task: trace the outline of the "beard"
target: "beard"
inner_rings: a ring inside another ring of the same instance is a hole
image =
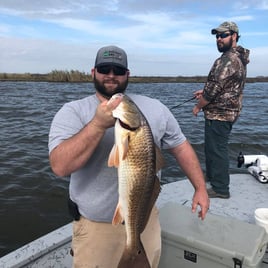
[[[117,82],[119,81],[115,79],[112,79],[115,84],[116,82],[117,86],[112,92],[110,92],[108,91],[104,84],[105,82],[105,80],[102,82],[97,79],[96,78],[94,74],[93,80],[95,88],[101,95],[107,99],[110,99],[114,94],[119,93],[124,93],[127,87],[128,83],[128,77],[125,82],[121,83]]]
[[[225,44],[225,43],[219,41],[218,43],[217,41],[217,47],[219,52],[223,52],[223,53],[230,50],[232,48],[233,42],[231,37],[229,41],[229,42]]]

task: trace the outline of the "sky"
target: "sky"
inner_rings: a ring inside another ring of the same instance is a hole
[[[48,73],[54,70],[62,70],[67,71],[74,70],[89,73],[94,64],[96,53],[100,47],[108,45],[116,45],[122,48],[127,52],[129,69],[132,76],[186,76],[207,75],[215,59],[220,56],[216,46],[215,36],[211,34],[211,29],[217,27],[224,21],[233,21],[237,23],[241,37],[238,44],[250,50],[250,62],[248,66],[248,77],[268,76],[268,0],[205,0],[201,1],[187,0],[111,0],[107,1],[101,0],[94,1],[89,0],[0,0],[0,73]]]

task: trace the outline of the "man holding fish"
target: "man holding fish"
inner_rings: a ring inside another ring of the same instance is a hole
[[[94,67],[91,72],[96,90],[96,94],[64,105],[55,116],[52,123],[49,136],[49,147],[51,168],[57,176],[70,176],[70,209],[74,219],[72,248],[73,254],[74,267],[123,267],[154,268],[158,266],[161,252],[161,231],[155,202],[160,192],[159,171],[163,165],[163,161],[160,149],[169,150],[193,185],[194,191],[192,207],[194,213],[200,205],[199,217],[203,220],[209,207],[209,202],[204,177],[197,157],[192,147],[183,134],[176,120],[166,106],[157,100],[140,95],[130,94],[124,95],[128,84],[129,73],[126,52],[117,46],[108,46],[100,49],[97,54]]]

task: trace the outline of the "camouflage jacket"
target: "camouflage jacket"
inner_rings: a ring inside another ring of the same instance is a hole
[[[205,119],[235,122],[239,115],[242,107],[242,102],[243,90],[245,82],[247,69],[247,65],[249,62],[249,50],[239,46],[222,54],[220,58],[217,59],[211,69],[203,92],[203,97],[210,103],[203,108]]]

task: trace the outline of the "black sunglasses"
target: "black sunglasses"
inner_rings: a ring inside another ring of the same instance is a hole
[[[232,33],[219,33],[221,34],[216,34],[216,38],[217,40],[220,36],[221,39],[223,39],[232,35]]]
[[[105,74],[109,74],[111,71],[112,70],[115,76],[116,75],[122,76],[126,74],[127,70],[127,69],[117,66],[111,65],[104,65],[102,66],[97,66],[96,68],[98,73]]]

